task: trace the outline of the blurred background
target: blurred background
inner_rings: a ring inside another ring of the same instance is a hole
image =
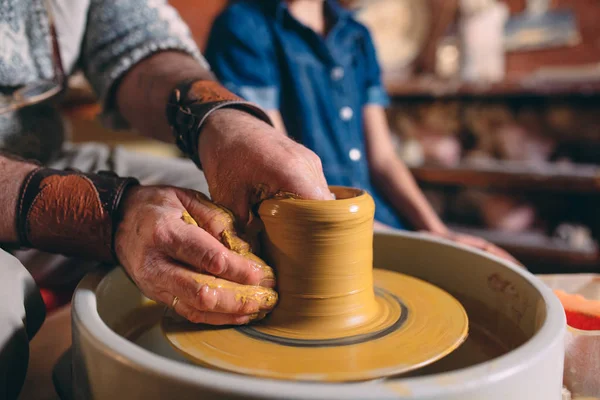
[[[383,66],[385,83],[392,100],[389,116],[397,146],[397,154],[408,164],[439,214],[456,230],[481,236],[509,250],[534,273],[595,272],[600,270],[600,82],[600,3],[596,0],[345,0],[343,5],[356,11],[356,17],[370,28]],[[130,132],[107,132],[96,119],[100,109],[82,76],[73,76],[63,106],[74,142],[100,141],[166,157],[180,157],[175,147],[144,139]],[[227,0],[202,0],[202,8],[194,0],[172,0],[171,4],[175,6],[189,25],[198,44],[204,47],[212,21],[227,4]]]

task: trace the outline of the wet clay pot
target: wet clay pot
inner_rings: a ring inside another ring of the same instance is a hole
[[[240,327],[213,327],[191,323],[171,311],[164,316],[162,328],[168,340],[177,351],[200,365],[253,376],[286,380],[343,382],[371,380],[405,373],[435,362],[451,353],[465,341],[468,330],[468,318],[460,302],[441,289],[419,279],[395,272],[373,268],[373,233],[374,201],[368,193],[350,188],[330,187],[337,200],[323,201],[280,198],[263,201],[258,212],[264,224],[263,249],[269,263],[275,269],[279,301],[273,312],[260,322]]]
[[[292,199],[264,201],[258,212],[265,226],[263,245],[268,263],[276,268],[279,302],[268,319],[267,330],[272,334],[280,334],[287,337],[323,339],[340,338],[367,332],[381,313],[382,305],[377,302],[373,288],[373,258],[372,254],[374,205],[372,198],[363,191],[346,188],[332,188],[337,200],[329,201],[307,201]]]

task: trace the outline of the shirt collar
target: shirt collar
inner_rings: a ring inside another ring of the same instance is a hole
[[[351,11],[343,7],[339,4],[337,0],[326,0],[325,3],[326,10],[332,15],[334,19],[334,23],[345,20],[352,15]]]
[[[325,7],[327,12],[333,16],[333,26],[339,22],[348,18],[352,15],[351,11],[344,8],[335,0],[325,0]],[[274,8],[275,17],[278,22],[282,22],[285,14],[289,12],[287,4],[284,0],[266,0],[271,1]]]

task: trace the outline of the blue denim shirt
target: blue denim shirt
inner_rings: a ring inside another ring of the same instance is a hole
[[[205,55],[220,81],[234,93],[265,108],[280,111],[288,134],[312,150],[321,158],[326,179],[330,185],[352,186],[366,190],[373,196],[376,206],[376,220],[397,228],[403,227],[400,220],[391,206],[371,183],[364,136],[362,109],[367,104],[388,105],[388,98],[382,86],[376,53],[368,30],[354,19],[349,11],[343,9],[334,1],[325,2],[326,11],[334,23],[325,39],[290,15],[284,0],[248,0],[234,3],[217,18],[213,26]]]

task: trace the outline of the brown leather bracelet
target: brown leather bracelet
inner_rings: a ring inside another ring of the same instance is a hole
[[[206,80],[189,80],[181,83],[173,90],[167,105],[167,118],[176,140],[177,145],[181,151],[193,160],[198,167],[202,168],[198,153],[199,135],[206,120],[211,113],[221,108],[234,108],[248,113],[269,124],[273,125],[267,114],[258,106],[246,101],[227,90],[217,82]]]
[[[140,183],[135,178],[121,178],[110,172],[101,172],[97,174],[86,174],[73,170],[64,171],[47,168],[39,168],[32,171],[26,178],[22,186],[17,211],[17,230],[21,246],[39,249],[48,252],[93,259],[105,262],[118,262],[114,249],[114,237],[118,221],[120,200],[127,189]]]

